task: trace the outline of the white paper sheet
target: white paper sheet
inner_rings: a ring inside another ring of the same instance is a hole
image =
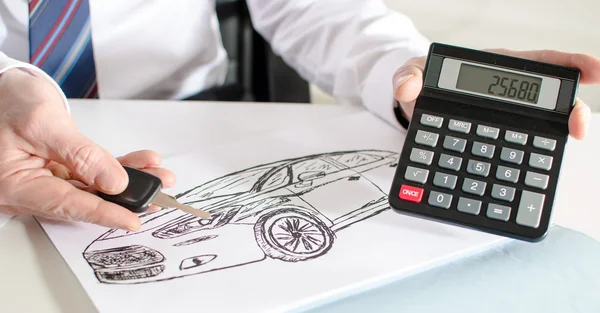
[[[309,127],[285,130],[251,141],[216,147],[199,147],[197,152],[165,160],[164,165],[175,172],[178,178],[176,187],[166,191],[173,195],[193,190],[178,198],[183,202],[198,201],[193,206],[209,209],[217,220],[204,224],[178,211],[166,210],[145,216],[145,228],[133,235],[118,230],[97,241],[108,230],[94,225],[41,222],[44,229],[81,282],[100,312],[276,312],[300,309],[399,278],[486,248],[504,241],[499,237],[402,215],[388,209],[386,197],[394,174],[396,159],[404,140],[400,133],[366,112]],[[285,252],[284,243],[299,244],[295,253]],[[112,249],[112,254],[94,255],[92,251]],[[140,276],[156,276],[129,280],[135,268]],[[334,164],[352,167],[339,170]],[[83,256],[89,257],[90,265]]]
[[[10,221],[11,220],[13,216],[4,214],[0,214],[0,228]]]

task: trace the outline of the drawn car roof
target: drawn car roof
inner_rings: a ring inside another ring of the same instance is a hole
[[[356,153],[375,155],[382,157],[386,157],[397,153],[392,151],[380,150],[350,150],[346,151],[339,151],[331,153],[323,153],[310,155],[306,155],[301,157],[291,158],[281,160],[269,163],[247,168],[221,176],[206,182],[191,189],[176,195],[175,198],[189,197],[198,190],[203,188],[208,185],[222,179],[248,172],[251,172],[261,170],[267,170],[299,161],[317,158],[341,155],[341,154]]]

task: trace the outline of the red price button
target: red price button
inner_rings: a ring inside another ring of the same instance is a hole
[[[423,194],[423,189],[406,185],[402,185],[399,194],[400,199],[417,203],[421,202],[421,201]]]

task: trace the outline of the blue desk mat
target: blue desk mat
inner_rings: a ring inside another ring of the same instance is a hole
[[[568,313],[579,312],[600,312],[600,242],[582,234],[559,226],[553,226],[545,240],[539,243],[511,242],[472,257],[465,258],[402,280],[375,288],[363,293],[345,298],[304,311],[305,313],[372,312],[376,313],[397,312],[424,313],[423,312],[463,313],[552,312]]]

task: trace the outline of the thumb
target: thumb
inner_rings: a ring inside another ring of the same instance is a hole
[[[425,57],[418,57],[410,60],[403,66],[398,69],[395,73],[393,79],[394,97],[400,102],[411,102],[415,101],[421,90],[422,86],[423,67],[425,61]]]
[[[98,190],[108,194],[117,194],[123,191],[127,187],[128,181],[128,175],[120,163],[107,151],[77,131],[61,128],[46,138],[51,138],[51,142],[46,142],[49,158],[64,165],[72,172],[72,176],[76,177],[89,186],[93,186]]]
[[[421,91],[422,87],[423,68],[425,61],[425,57],[418,57],[410,60],[403,66],[398,69],[395,73],[393,79],[394,96],[398,101],[407,115],[411,117],[415,101]]]

